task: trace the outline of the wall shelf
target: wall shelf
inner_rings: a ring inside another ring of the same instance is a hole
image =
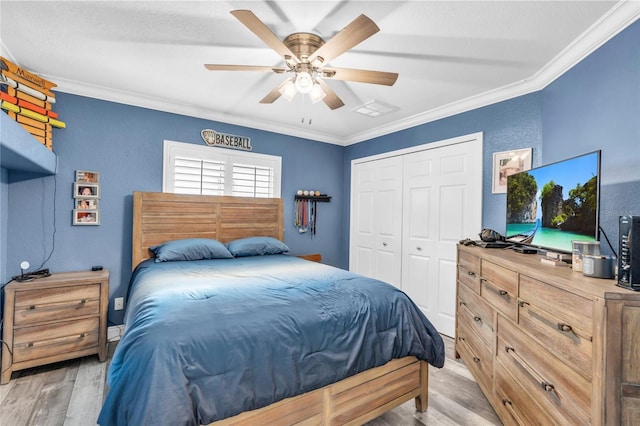
[[[44,176],[56,174],[56,154],[51,151],[31,135],[21,126],[13,120],[4,112],[0,112],[0,167],[12,171],[18,171],[31,172]]]
[[[324,195],[318,196],[313,196],[295,195],[295,200],[309,200],[319,202],[330,202],[331,200],[331,196]]]

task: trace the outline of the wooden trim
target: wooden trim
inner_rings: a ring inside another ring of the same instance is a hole
[[[225,243],[235,239],[252,236],[267,236],[283,240],[284,234],[284,219],[282,198],[256,198],[221,196],[187,195],[168,193],[134,192],[133,197],[132,270],[143,260],[153,257],[148,248],[174,239],[193,238],[212,238]]]
[[[209,426],[247,426],[261,424],[287,425],[291,424],[336,425],[360,425],[415,397],[417,410],[422,412],[427,409],[428,378],[428,364],[411,356],[393,360],[382,366],[374,368],[316,390],[294,397],[283,400],[262,408],[239,414],[233,417],[211,423]]]
[[[322,257],[321,254],[308,254],[306,255],[298,255],[297,257],[307,260],[315,262],[320,262],[322,261]]]

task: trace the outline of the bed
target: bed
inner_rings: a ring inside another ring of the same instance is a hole
[[[444,345],[438,333],[404,293],[387,284],[343,270],[289,255],[283,243],[283,208],[281,199],[256,199],[136,192],[133,196],[132,276],[127,302],[124,333],[113,356],[107,379],[109,388],[98,423],[102,425],[145,424],[280,425],[312,425],[361,424],[415,397],[417,411],[427,409],[428,363],[441,368],[444,362]],[[227,243],[233,256],[217,254],[211,258],[192,258],[158,262],[152,257],[165,258],[156,248],[203,238],[212,244]],[[254,253],[255,239],[262,243]]]

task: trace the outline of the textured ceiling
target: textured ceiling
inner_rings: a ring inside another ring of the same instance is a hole
[[[0,5],[1,54],[21,66],[58,84],[59,91],[77,94],[345,145],[540,89],[640,16],[640,2],[590,1],[214,1],[199,2],[177,1],[42,2],[1,0]],[[396,72],[400,75],[394,87],[332,80],[326,81],[346,105],[332,112],[323,102],[312,104],[307,96],[297,95],[290,103],[282,97],[271,105],[258,102],[285,78],[283,74],[252,72],[207,71],[204,63],[283,66],[282,59],[228,12],[237,9],[250,9],[281,39],[294,32],[312,32],[328,40],[360,14],[365,14],[380,27],[380,31],[330,62],[330,66]],[[364,116],[353,111],[372,100],[389,107],[392,111],[378,117]]]

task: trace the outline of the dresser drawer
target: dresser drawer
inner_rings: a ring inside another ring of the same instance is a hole
[[[549,352],[523,333],[519,331],[517,327],[502,317],[498,315],[498,338],[496,356],[501,365],[509,371],[531,399],[536,401],[546,411],[552,412],[557,424],[590,424],[591,388],[590,382],[577,373],[567,365],[556,358]]]
[[[464,323],[459,322],[457,326],[457,334],[456,351],[459,352],[466,365],[471,372],[473,376],[482,388],[485,394],[490,393],[492,388],[491,384],[493,376],[493,352],[480,341],[472,330],[467,327]]]
[[[519,303],[519,323],[522,328],[540,341],[543,345],[587,379],[592,379],[592,353],[593,349],[592,322],[593,302],[589,299],[581,297],[521,275],[521,299]],[[552,305],[554,300],[557,306]]]
[[[480,295],[480,274],[467,269],[459,264],[458,266],[458,281],[476,293]]]
[[[463,322],[469,329],[474,331],[487,347],[493,347],[493,342],[494,331],[493,324],[493,314],[494,310],[476,294],[465,286],[458,286],[458,321]]]
[[[581,334],[585,335],[591,338],[593,326],[593,302],[590,298],[585,298],[521,274],[520,279],[520,298],[533,305],[537,306],[568,324],[575,330],[580,330]]]
[[[589,381],[592,377],[592,354],[593,346],[591,337],[586,335],[576,328],[555,317],[551,314],[540,309],[535,305],[520,300],[519,307],[519,324],[521,328],[536,338],[549,350]]]
[[[99,314],[100,308],[99,304],[100,296],[100,283],[87,285],[60,287],[47,289],[16,291],[15,296],[14,325],[17,327],[47,321],[54,321]]]
[[[19,328],[14,331],[13,354],[13,362],[18,363],[60,354],[64,354],[93,348],[98,346],[99,324],[99,318],[97,317],[30,327]]]
[[[496,400],[495,407],[497,413],[503,423],[508,426],[539,425],[553,425],[557,424],[546,410],[543,410],[532,401],[526,391],[520,387],[516,380],[513,379],[506,370],[498,361],[496,367],[494,395]]]
[[[512,289],[507,290],[503,287],[496,285],[494,282],[481,278],[481,295],[483,299],[487,301],[501,313],[514,321],[517,319],[518,305],[517,293]]]
[[[485,260],[482,260],[481,267],[481,279],[490,281],[495,287],[508,292],[509,294],[517,296],[518,292],[518,274],[514,271]]]
[[[463,267],[468,271],[475,273],[476,275],[480,275],[481,269],[481,262],[480,258],[476,256],[469,253],[458,250],[458,265]]]

